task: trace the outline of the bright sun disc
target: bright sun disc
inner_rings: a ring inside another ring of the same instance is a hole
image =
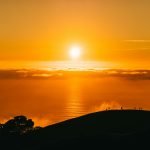
[[[81,53],[81,48],[79,47],[72,47],[70,50],[70,57],[73,59],[78,59],[80,57]]]

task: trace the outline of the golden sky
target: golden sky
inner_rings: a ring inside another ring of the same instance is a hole
[[[150,19],[150,0],[72,0],[0,0],[0,60],[64,60],[68,60],[68,50],[71,45],[78,45],[82,47],[83,51],[82,60],[90,60],[109,61],[119,63],[124,63],[128,64],[133,63],[145,66],[150,62]]]

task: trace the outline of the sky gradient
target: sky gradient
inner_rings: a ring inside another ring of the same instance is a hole
[[[124,0],[120,1],[116,0],[104,0],[106,1],[98,0],[12,0],[0,0],[0,60],[9,61],[11,64],[11,61],[30,60],[30,61],[34,60],[51,61],[68,60],[68,50],[70,46],[75,45],[81,46],[83,50],[82,60],[107,61],[114,63],[124,64],[130,67],[130,64],[139,65],[144,68],[150,68],[149,64],[150,62],[150,29],[149,31],[150,23],[149,19],[150,17],[150,0]]]

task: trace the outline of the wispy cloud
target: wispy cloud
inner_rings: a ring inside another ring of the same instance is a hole
[[[137,43],[150,43],[150,40],[124,40],[124,42],[128,42]]]
[[[110,102],[103,102],[101,105],[94,108],[94,111],[102,111],[108,109],[120,109],[121,107],[121,106],[118,102],[112,101]]]

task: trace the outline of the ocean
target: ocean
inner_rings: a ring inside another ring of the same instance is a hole
[[[16,67],[11,64],[10,66],[1,67],[0,76],[0,119],[2,123],[8,119],[14,116],[21,115],[25,115],[34,120],[36,126],[44,126],[62,121],[90,113],[103,110],[110,109],[121,109],[122,106],[124,110],[125,109],[139,109],[140,107],[144,109],[150,109],[150,87],[149,70],[121,70],[111,69],[106,67],[102,67],[102,63],[88,62],[78,65],[80,64],[69,65],[64,62],[60,63],[61,62],[53,62],[49,63],[43,64],[38,65],[33,63],[32,65],[27,63],[26,65],[17,64]]]

